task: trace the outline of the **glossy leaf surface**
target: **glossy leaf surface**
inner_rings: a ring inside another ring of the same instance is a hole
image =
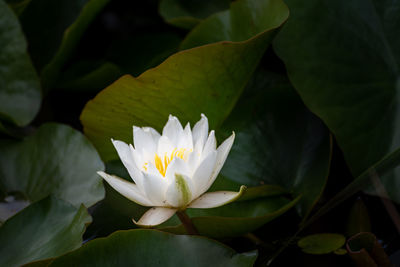
[[[239,254],[222,244],[203,237],[175,235],[154,230],[130,230],[128,231],[120,231],[113,234],[106,238],[100,238],[86,244],[81,248],[73,252],[67,254],[54,260],[49,266],[86,266],[90,265],[115,266],[171,266],[253,266],[257,255],[255,252]]]
[[[274,42],[274,47],[277,53],[284,61],[291,81],[309,109],[323,120],[335,136],[354,175],[357,176],[386,155],[400,147],[400,125],[399,106],[400,74],[399,70],[400,52],[400,37],[398,30],[400,23],[399,11],[400,1],[364,1],[360,0],[342,1],[333,1],[315,0],[304,2],[287,0],[291,13],[291,17]],[[393,183],[398,188],[398,177]]]
[[[222,171],[222,175],[235,182],[249,186],[257,186],[266,184],[279,185],[296,196],[303,195],[297,208],[300,215],[306,216],[319,198],[325,186],[329,172],[331,152],[331,140],[328,132],[320,120],[307,110],[285,77],[265,71],[260,70],[249,84],[247,89],[223,127],[228,135],[233,129],[236,134],[236,139],[226,163]]]
[[[58,124],[49,123],[40,127],[35,134],[22,141],[15,141],[3,139],[0,143],[2,153],[0,155],[0,187],[6,192],[12,192],[17,191],[22,192],[31,202],[36,201],[52,194],[77,206],[83,203],[88,207],[92,205],[104,197],[104,190],[101,179],[95,172],[104,169],[104,166],[93,146],[90,143],[81,133],[67,126]]]
[[[48,197],[38,202],[37,202],[26,208],[7,221],[0,228],[0,241],[2,245],[0,249],[0,266],[18,266],[36,260],[58,256],[81,246],[82,240],[82,236],[87,224],[91,222],[91,218],[86,209],[82,206],[78,208],[64,201],[52,197]]]

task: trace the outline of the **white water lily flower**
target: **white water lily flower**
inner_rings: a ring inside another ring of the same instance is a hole
[[[112,187],[127,198],[141,205],[152,207],[135,223],[142,226],[154,226],[162,223],[167,220],[177,212],[189,208],[212,208],[221,206],[233,201],[241,196],[246,187],[242,186],[239,192],[224,191],[205,193],[214,182],[226,159],[234,140],[234,133],[217,148],[215,135],[213,130],[208,135],[208,121],[206,116],[202,114],[200,119],[191,131],[189,122],[184,129],[176,117],[170,115],[161,135],[151,127],[133,127],[134,147],[121,141],[112,141],[123,163],[135,183],[132,183],[118,177],[107,174],[103,172],[98,172]]]

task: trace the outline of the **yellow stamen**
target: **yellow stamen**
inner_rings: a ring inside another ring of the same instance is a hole
[[[154,160],[155,166],[163,177],[165,177],[168,165],[170,164],[175,157],[182,158],[180,159],[186,160],[187,156],[186,152],[192,152],[192,149],[189,150],[185,148],[183,148],[178,150],[174,149],[169,155],[165,153],[163,158],[161,157],[157,154],[155,154]],[[145,165],[149,164],[146,162],[143,167],[147,172],[147,166]]]
[[[156,154],[155,155],[155,165],[156,167],[163,176],[165,176],[166,168],[164,171],[164,167],[160,157]]]

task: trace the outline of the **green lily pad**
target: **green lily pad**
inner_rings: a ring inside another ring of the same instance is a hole
[[[281,0],[262,0],[274,6],[274,16],[280,18],[280,23],[256,19],[252,23],[265,30],[252,38],[241,42],[225,42],[212,44],[182,51],[175,54],[158,66],[145,72],[137,78],[128,75],[124,76],[98,94],[93,100],[89,101],[82,112],[81,119],[85,133],[94,144],[105,161],[119,158],[110,142],[110,138],[131,142],[132,138],[131,125],[150,126],[160,130],[165,123],[169,114],[174,114],[185,124],[188,120],[192,123],[198,121],[201,113],[207,114],[212,129],[218,126],[229,114],[258,63],[269,43],[273,33],[286,19],[288,15],[288,10]],[[250,4],[243,12],[255,12]],[[254,0],[242,0],[235,3],[245,4]],[[271,10],[263,10],[266,17]]]
[[[166,22],[177,27],[185,29],[191,29],[204,19],[209,16],[217,12],[222,11],[229,8],[230,0],[165,0],[161,0],[159,6],[159,12]]]
[[[326,233],[316,234],[307,236],[303,238],[298,241],[298,245],[302,250],[304,252],[310,254],[327,254],[338,250],[344,245],[346,240],[344,236],[340,234]]]
[[[0,54],[0,119],[21,126],[27,125],[36,115],[39,109],[41,101],[41,91],[39,79],[32,64],[29,56],[27,52],[27,44],[17,18],[13,12],[3,0],[0,0],[0,41],[1,45]]]
[[[101,179],[95,172],[99,170],[104,170],[104,166],[96,151],[89,141],[79,132],[67,126],[51,123],[42,125],[32,136],[28,137],[22,141],[17,141],[2,139],[0,142],[1,151],[0,156],[0,186],[4,192],[11,192],[18,191],[23,193],[31,202],[39,200],[51,194],[78,206],[82,203],[89,207],[104,197],[104,190]]]
[[[29,50],[35,65],[41,72],[42,85],[47,91],[54,83],[60,74],[61,69],[73,52],[81,37],[91,22],[100,11],[110,0],[61,0],[57,1],[47,0],[36,0],[30,2],[20,16],[21,23],[29,44]]]
[[[314,0],[304,2],[287,0],[292,15],[275,40],[274,48],[280,58],[284,61],[290,79],[306,105],[310,110],[322,119],[334,135],[354,176],[357,176],[384,157],[400,147],[400,117],[398,112],[400,89],[400,37],[398,30],[400,23],[399,9],[400,1],[375,1],[351,0],[328,1]],[[385,180],[386,189],[392,198],[400,202],[399,188],[400,184],[400,175],[394,174],[393,179]]]
[[[83,234],[87,224],[91,223],[91,218],[84,206],[75,207],[64,201],[52,197],[48,197],[38,202],[37,202],[26,208],[5,222],[0,228],[0,243],[3,244],[0,250],[0,266],[18,266],[36,260],[58,256],[75,249],[81,246]]]
[[[239,184],[244,184],[248,186],[270,185],[274,184],[282,187],[296,196],[303,195],[296,208],[301,216],[306,217],[321,195],[328,177],[331,153],[331,141],[329,133],[321,121],[305,108],[301,100],[285,77],[265,71],[259,70],[248,86],[238,104],[223,126],[227,136],[233,129],[236,134],[236,138],[228,158],[221,172],[223,176]]]
[[[186,266],[190,267],[211,266],[253,266],[257,256],[257,252],[237,253],[230,248],[222,244],[200,236],[191,236],[175,235],[154,230],[139,230],[118,231],[106,238],[100,238],[89,242],[77,250],[57,258],[47,266],[146,266]]]

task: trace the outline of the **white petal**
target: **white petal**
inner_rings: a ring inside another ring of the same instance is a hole
[[[145,131],[141,128],[139,127],[133,126],[133,130],[134,146],[137,151],[142,152],[143,150],[153,154],[156,152],[157,144],[154,140],[154,139],[151,132],[149,131]]]
[[[239,192],[225,191],[221,191],[206,193],[201,196],[188,205],[188,208],[213,208],[225,205],[239,198],[244,192],[246,188],[246,186],[241,186],[240,190]]]
[[[164,136],[161,136],[158,143],[157,154],[161,157],[163,157],[165,153],[169,155],[174,149],[175,148],[173,144],[168,137]]]
[[[158,225],[166,221],[170,218],[175,214],[177,210],[175,209],[160,207],[154,207],[150,209],[140,218],[140,220],[136,222],[134,219],[132,219],[134,223],[140,226],[146,227],[150,227]]]
[[[192,178],[196,189],[195,193],[193,197],[196,198],[202,194],[207,190],[208,183],[212,176],[213,172],[215,168],[217,153],[216,151],[213,151],[202,161],[195,171],[193,178]]]
[[[161,135],[153,128],[151,127],[142,127],[142,128],[144,132],[149,134],[153,139],[154,143],[156,144],[158,143],[158,139],[159,139]]]
[[[132,145],[130,143],[130,148],[136,167],[140,170],[142,170],[144,165],[145,161],[143,157],[142,153],[141,153],[135,149],[134,149]]]
[[[171,115],[170,114],[169,119],[165,126],[164,126],[162,134],[163,136],[167,136],[174,146],[177,147],[179,139],[183,131],[182,125],[181,124],[177,118],[177,117]]]
[[[194,145],[196,150],[202,151],[203,148],[207,138],[208,132],[208,121],[207,117],[203,114],[201,114],[201,118],[200,121],[197,122],[193,128],[192,134],[193,138]]]
[[[115,148],[116,149],[121,160],[134,182],[138,185],[141,190],[142,188],[142,182],[143,178],[142,174],[137,167],[135,159],[130,146],[125,143],[121,141],[116,140],[112,140],[112,142]]]
[[[235,133],[233,132],[231,136],[224,141],[218,148],[217,151],[217,155],[215,168],[211,178],[208,183],[206,190],[208,190],[215,180],[224,164],[227,157],[230,151],[235,138]]]
[[[127,198],[143,206],[154,206],[152,202],[148,199],[145,196],[138,188],[135,184],[129,182],[121,178],[114,176],[108,174],[101,171],[97,172],[97,173],[109,183],[114,189]]]
[[[168,183],[166,179],[160,174],[155,174],[152,172],[145,172],[144,175],[143,184],[144,188],[147,198],[151,200],[155,207],[156,206],[163,206],[167,205],[165,203],[166,199],[165,197],[166,191],[168,187]],[[149,164],[149,168],[153,168],[153,164]]]
[[[183,159],[176,157],[175,157],[168,166],[167,168],[165,178],[166,176],[169,180],[170,181],[174,179],[175,179],[175,175],[176,173],[181,174],[188,176],[190,175],[190,168],[189,170],[188,165]]]
[[[185,148],[188,150],[193,150],[193,142],[192,133],[190,128],[190,124],[188,123],[182,133],[178,141],[178,143],[177,147],[180,148]]]
[[[212,130],[209,135],[205,145],[203,149],[202,154],[201,154],[203,159],[210,153],[215,150],[216,150],[216,141],[215,134],[214,130]]]
[[[190,178],[187,176],[180,174],[176,173],[174,176],[172,183],[170,184],[166,195],[167,203],[173,207],[179,208],[183,208],[184,207],[191,202],[192,198],[192,193],[191,188],[193,188],[193,184]]]
[[[192,152],[188,154],[187,160],[186,162],[188,167],[191,172],[192,173],[188,176],[193,176],[194,173],[197,168],[201,158],[196,152]]]

